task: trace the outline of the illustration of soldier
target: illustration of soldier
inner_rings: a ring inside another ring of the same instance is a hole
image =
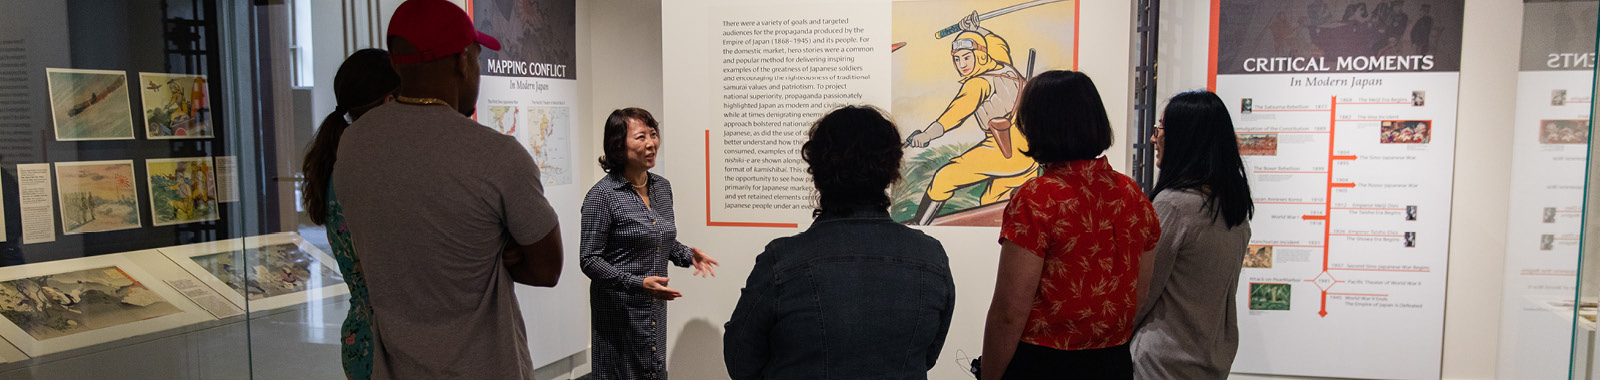
[[[951,44],[951,57],[962,86],[940,116],[926,127],[907,136],[905,147],[925,148],[949,131],[962,126],[969,119],[985,132],[984,140],[952,159],[934,174],[912,219],[905,222],[916,225],[930,225],[939,213],[939,209],[961,189],[982,184],[988,185],[979,198],[978,207],[1008,201],[1015,189],[1037,175],[1038,169],[1033,159],[1020,153],[1028,148],[1026,140],[1012,124],[1017,101],[1027,77],[1015,67],[1008,42],[996,33],[980,25],[980,21],[1026,7],[1050,2],[1035,1],[982,15],[974,12],[962,19],[956,26],[959,30]],[[948,29],[939,33],[939,37],[952,32]]]

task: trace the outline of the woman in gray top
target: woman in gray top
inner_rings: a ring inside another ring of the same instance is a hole
[[[1147,293],[1140,299],[1135,332],[1131,342],[1136,379],[1226,379],[1238,347],[1236,292],[1243,260],[1249,243],[1253,204],[1229,111],[1217,95],[1203,90],[1178,94],[1171,99],[1151,141],[1155,144],[1160,175],[1151,195],[1163,231],[1156,249],[1146,253],[1141,263],[1141,284],[1146,284]]]

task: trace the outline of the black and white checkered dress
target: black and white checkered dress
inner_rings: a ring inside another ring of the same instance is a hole
[[[649,276],[667,276],[667,261],[681,267],[690,267],[692,252],[689,247],[677,241],[671,187],[667,179],[651,173],[646,186],[652,203],[647,207],[628,181],[615,174],[605,176],[589,191],[582,206],[582,225],[580,249],[581,270],[591,279],[592,361],[592,378],[596,380],[627,379],[666,379],[666,302],[651,297],[642,288],[642,279]]]

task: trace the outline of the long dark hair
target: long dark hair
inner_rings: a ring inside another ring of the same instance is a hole
[[[641,108],[631,107],[614,110],[605,121],[602,146],[603,154],[598,160],[603,171],[607,173],[621,173],[625,171],[628,163],[626,142],[628,131],[628,119],[638,120],[649,128],[659,131],[659,124],[648,111]]]
[[[845,106],[834,110],[814,122],[808,133],[808,139],[801,147],[802,158],[809,166],[807,170],[820,194],[819,205],[823,212],[846,213],[851,206],[866,206],[885,210],[892,204],[884,189],[900,179],[900,170],[903,154],[899,129],[876,108],[871,106]]]
[[[1253,216],[1254,206],[1231,117],[1223,101],[1214,93],[1207,91],[1191,91],[1176,95],[1169,102],[1163,113],[1164,146],[1159,166],[1159,177],[1150,196],[1152,200],[1164,190],[1192,189],[1201,191],[1206,198],[1203,208],[1213,219],[1222,218],[1229,228],[1240,225]]]
[[[380,104],[398,88],[400,80],[390,64],[389,53],[381,49],[364,49],[354,53],[342,63],[336,74],[333,85],[337,106],[321,123],[303,161],[302,169],[305,179],[303,189],[305,206],[312,222],[319,226],[327,222],[327,192],[335,162],[337,149],[341,136],[349,125],[346,116],[353,120]]]

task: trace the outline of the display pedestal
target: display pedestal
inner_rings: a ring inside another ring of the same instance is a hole
[[[37,380],[105,378],[180,379],[227,379],[234,378],[305,379],[343,378],[340,362],[339,329],[348,308],[348,296],[337,296],[310,303],[277,309],[267,313],[255,313],[248,321],[242,316],[198,324],[181,329],[13,362],[0,365],[0,379],[22,379]],[[304,360],[307,358],[325,358],[325,360]]]

